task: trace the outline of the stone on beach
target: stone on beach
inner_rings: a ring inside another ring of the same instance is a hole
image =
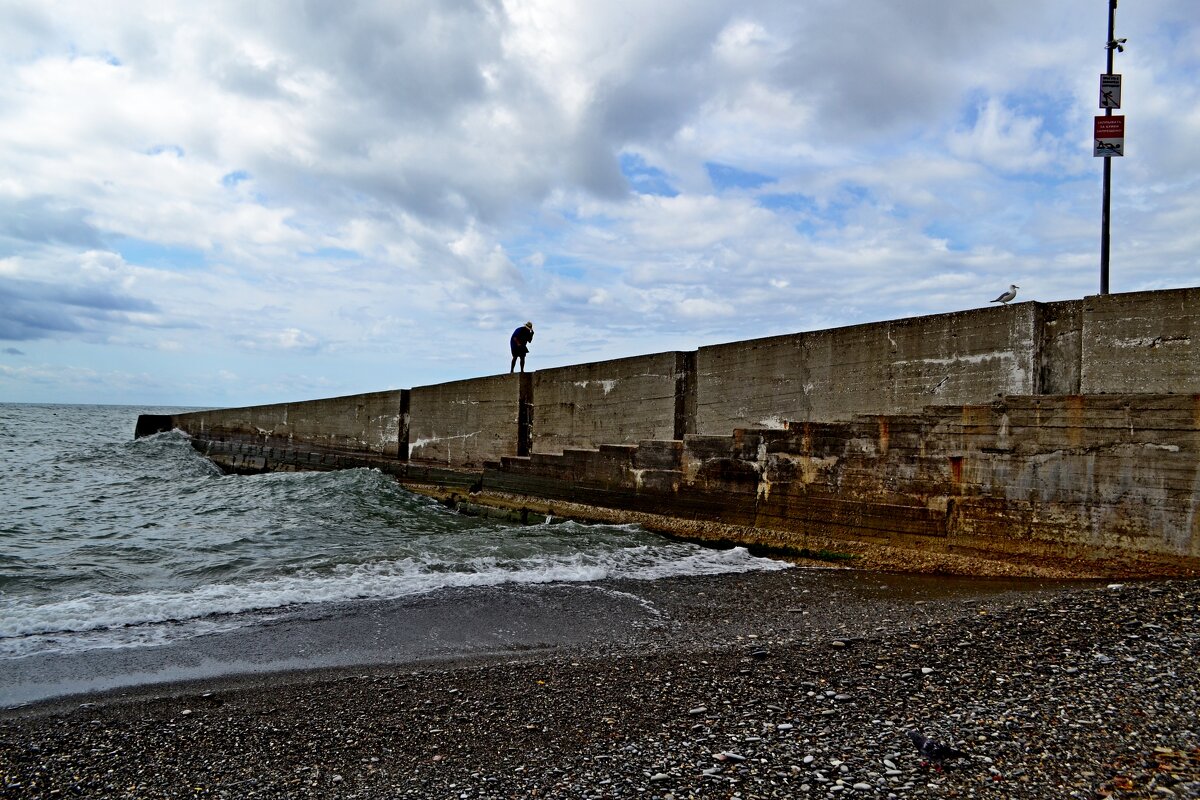
[[[833,596],[811,626],[793,630],[783,597],[795,576],[682,580],[680,587],[704,585],[710,596],[702,609],[668,600],[671,584],[637,587],[673,617],[671,624],[635,640],[585,651],[515,654],[485,661],[262,677],[254,681],[198,684],[7,711],[0,720],[1,797],[120,796],[134,786],[138,797],[206,796],[229,797],[462,798],[500,800],[516,797],[667,798],[896,797],[970,797],[995,799],[1197,797],[1200,792],[1200,694],[1193,655],[1200,650],[1200,584],[1182,582],[1131,584],[1118,593],[1090,585],[996,595],[978,604],[937,598],[938,625],[893,605],[861,611]],[[975,761],[923,770],[905,735],[914,728],[977,746]],[[770,637],[772,657],[748,672],[736,636],[748,632]],[[831,628],[845,623],[857,638],[853,651],[828,650]],[[916,643],[935,671],[901,680]],[[700,699],[721,713],[686,714]],[[876,632],[873,622],[885,614],[893,621]],[[837,702],[837,715],[822,717],[823,706]]]

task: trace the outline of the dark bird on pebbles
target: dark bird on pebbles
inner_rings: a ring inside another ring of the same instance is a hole
[[[916,730],[909,730],[908,735],[919,752],[928,762],[938,765],[945,761],[960,758],[967,758],[968,754],[924,736]]]

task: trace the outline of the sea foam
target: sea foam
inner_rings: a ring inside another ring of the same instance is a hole
[[[128,593],[94,593],[42,603],[19,600],[8,602],[0,626],[0,657],[17,657],[33,652],[158,644],[172,639],[228,630],[260,622],[271,612],[306,605],[394,599],[450,588],[522,584],[570,583],[618,579],[651,580],[684,575],[705,575],[786,568],[786,563],[753,556],[743,548],[716,550],[680,543],[666,543],[660,546],[638,545],[607,551],[543,554],[539,557],[514,560],[491,555],[456,561],[405,558],[391,561],[337,566],[326,572],[303,570],[293,574],[239,583],[206,584],[183,591],[162,590]]]

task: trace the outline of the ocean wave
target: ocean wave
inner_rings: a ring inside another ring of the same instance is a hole
[[[312,605],[419,595],[444,588],[667,577],[778,568],[783,564],[753,557],[743,549],[718,551],[664,539],[635,526],[587,525],[562,520],[528,526],[459,514],[400,487],[392,477],[367,469],[240,476],[223,474],[178,431],[132,440],[137,414],[151,409],[83,406],[0,406],[12,438],[6,458],[9,480],[0,481],[0,508],[16,510],[0,530],[0,658],[102,647],[145,646],[249,625],[274,616],[322,611]]]
[[[49,649],[71,649],[154,644],[166,639],[192,636],[256,623],[264,612],[313,604],[325,604],[367,599],[396,599],[446,588],[525,584],[589,582],[612,578],[648,580],[687,575],[703,575],[787,568],[787,563],[755,557],[743,548],[712,550],[679,542],[658,546],[639,545],[608,551],[550,554],[534,559],[513,560],[494,555],[457,561],[403,559],[353,565],[342,564],[323,574],[308,570],[291,575],[240,583],[207,584],[184,591],[145,591],[127,594],[95,593],[41,604],[17,600],[6,603],[0,627],[0,657],[15,657]],[[120,636],[97,634],[120,631]]]

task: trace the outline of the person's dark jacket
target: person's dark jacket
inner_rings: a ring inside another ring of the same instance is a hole
[[[524,326],[520,326],[512,334],[510,338],[510,348],[513,356],[522,356],[528,353],[528,345],[531,341],[535,332]]]

